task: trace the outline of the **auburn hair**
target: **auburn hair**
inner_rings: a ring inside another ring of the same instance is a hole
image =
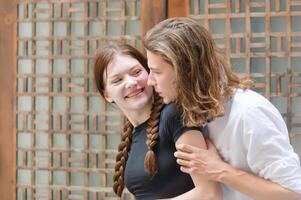
[[[147,61],[145,56],[139,51],[135,48],[129,45],[125,44],[111,44],[104,47],[97,53],[95,57],[94,68],[94,76],[95,82],[97,89],[101,95],[105,100],[104,95],[106,86],[106,82],[104,74],[107,73],[108,65],[112,62],[116,55],[127,55],[139,61],[146,71],[149,72],[147,65]],[[164,105],[163,100],[158,95],[154,94],[154,99],[151,111],[150,117],[147,123],[148,124],[147,131],[147,139],[146,143],[148,148],[148,151],[145,156],[144,165],[145,170],[150,176],[154,176],[158,170],[154,148],[157,142],[159,127],[160,112]],[[118,146],[118,152],[116,157],[115,172],[113,176],[113,189],[115,193],[119,196],[121,196],[125,186],[124,181],[124,173],[128,157],[128,153],[132,142],[132,136],[133,126],[127,119],[124,124],[123,131],[120,144]]]
[[[146,50],[158,55],[166,62],[172,66],[176,73],[176,82],[177,92],[176,103],[182,115],[185,126],[200,126],[224,114],[224,103],[231,98],[236,88],[249,88],[253,85],[253,81],[241,79],[231,71],[230,66],[225,57],[223,52],[215,45],[214,41],[208,31],[195,21],[189,18],[170,18],[159,23],[147,32],[144,38],[143,43]]]

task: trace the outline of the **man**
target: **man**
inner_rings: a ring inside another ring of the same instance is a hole
[[[220,159],[212,144],[208,142],[208,150],[203,150],[187,145],[178,145],[178,150],[175,154],[183,172],[190,173],[198,173],[211,180],[223,183],[224,200],[272,199],[280,199],[301,200],[301,174],[300,161],[289,142],[286,125],[277,109],[265,98],[249,89],[253,83],[249,80],[242,80],[234,74],[220,50],[216,47],[212,38],[206,29],[190,18],[172,18],[161,22],[151,29],[144,38],[144,45],[147,51],[148,64],[150,69],[148,84],[154,86],[155,90],[163,99],[165,103],[175,102],[182,113],[183,121],[186,126],[202,126],[207,125],[210,134],[209,136],[226,162]]]

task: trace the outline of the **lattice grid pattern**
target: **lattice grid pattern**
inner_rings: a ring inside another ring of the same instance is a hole
[[[93,86],[93,56],[96,49],[108,42],[114,42],[121,39],[140,48],[140,0],[19,0],[18,9],[18,69],[16,117],[17,121],[17,199],[28,200],[41,199],[116,199],[111,188],[111,182],[115,156],[123,117],[119,111],[102,101]],[[301,0],[248,0],[244,1],[232,0],[190,0],[190,16],[208,28],[219,45],[225,49],[235,71],[244,76],[249,76],[256,80],[256,89],[272,101],[281,112],[287,123],[295,150],[301,155],[301,65]],[[132,199],[127,193],[125,199]]]
[[[70,1],[58,0],[20,0],[18,4],[18,44],[17,107],[16,111],[17,123],[17,198],[22,200],[47,199],[75,200],[84,199],[117,199],[112,190],[112,177],[117,146],[120,139],[120,132],[124,116],[118,110],[103,102],[94,88],[93,77],[93,58],[96,49],[109,42],[115,42],[120,39],[135,46],[140,47],[140,1],[132,0],[88,0],[82,1],[74,0]],[[128,193],[122,198],[131,199]]]
[[[241,75],[249,77],[256,81],[255,87],[257,91],[264,95],[279,109],[287,124],[290,134],[291,142],[299,156],[301,156],[301,49],[301,0],[247,0],[243,1],[239,0],[190,0],[190,17],[197,20],[211,32],[216,42],[221,48],[225,49],[226,54],[234,70]]]

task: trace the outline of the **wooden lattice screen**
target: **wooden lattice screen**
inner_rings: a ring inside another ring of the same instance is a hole
[[[19,0],[18,5],[17,100],[16,108],[17,170],[17,199],[68,199],[72,200],[83,199],[116,199],[111,188],[111,182],[117,143],[119,142],[120,127],[123,120],[121,113],[116,109],[102,101],[94,89],[92,59],[96,49],[108,42],[114,42],[121,39],[139,48],[141,47],[140,30],[142,25],[140,15],[154,14],[146,12],[148,8],[141,8],[141,4],[150,0]],[[225,49],[235,71],[244,76],[249,76],[256,80],[256,89],[272,101],[282,113],[287,123],[295,150],[301,154],[301,43],[301,0],[189,0],[169,1],[187,5],[187,15],[197,20],[210,31],[218,44]],[[165,5],[163,0],[153,0],[160,4]],[[127,194],[126,199],[133,198]],[[152,12],[160,12],[157,8]],[[169,16],[175,14],[168,11]]]
[[[20,1],[18,5],[18,31],[17,113],[17,199],[68,199],[72,200],[83,199],[113,199],[114,197],[111,187],[111,182],[117,143],[119,139],[122,116],[119,111],[109,106],[101,100],[94,88],[93,81],[93,57],[96,49],[109,42],[114,42],[121,39],[135,46],[139,46],[140,42],[139,16],[140,12],[140,1],[130,0],[101,0],[42,1]]]

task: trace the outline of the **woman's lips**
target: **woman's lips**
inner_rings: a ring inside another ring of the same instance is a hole
[[[140,88],[142,89],[136,90],[134,91],[125,96],[125,98],[131,98],[137,96],[144,91],[144,88]]]

